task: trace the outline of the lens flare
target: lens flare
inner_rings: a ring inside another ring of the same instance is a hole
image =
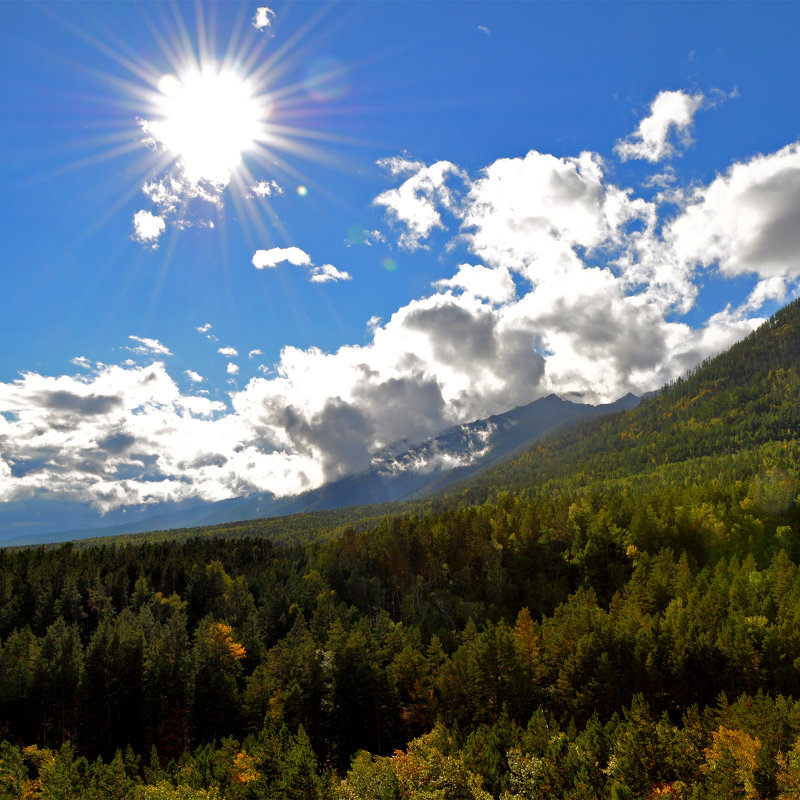
[[[303,85],[311,98],[320,102],[328,102],[342,98],[347,92],[349,88],[347,77],[347,71],[344,65],[336,59],[331,57],[322,57],[315,60],[308,69]]]

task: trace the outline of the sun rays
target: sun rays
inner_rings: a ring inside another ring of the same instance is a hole
[[[258,243],[289,244],[291,237],[283,228],[277,206],[280,197],[315,184],[304,165],[314,163],[348,172],[340,149],[328,145],[359,144],[342,138],[324,123],[327,115],[341,113],[341,101],[348,91],[348,65],[324,57],[320,23],[326,12],[317,12],[287,38],[274,35],[275,15],[266,8],[242,10],[235,20],[218,18],[214,7],[167,5],[139,6],[137,12],[152,35],[153,49],[142,52],[104,25],[100,16],[85,13],[81,20],[63,18],[57,9],[48,9],[46,14],[110,61],[106,70],[77,61],[64,66],[90,74],[96,85],[110,87],[110,93],[101,92],[90,102],[102,109],[106,125],[92,136],[91,155],[79,156],[58,170],[74,172],[100,163],[124,160],[131,185],[110,187],[105,210],[93,228],[104,226],[138,194],[141,201],[130,212],[130,236],[146,248],[163,246],[189,228],[239,228],[239,234]],[[83,136],[72,145],[80,150],[90,146]]]

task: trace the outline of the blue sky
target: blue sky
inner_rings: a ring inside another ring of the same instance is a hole
[[[800,119],[796,38],[800,7],[793,3],[221,3],[10,3],[3,4],[0,31],[0,241],[3,247],[0,311],[6,344],[0,352],[0,503],[42,497],[89,503],[100,511],[173,500],[216,500],[257,491],[294,493],[367,466],[373,454],[396,440],[418,441],[450,425],[500,412],[550,393],[596,403],[655,388],[740,338],[797,292],[800,273]]]

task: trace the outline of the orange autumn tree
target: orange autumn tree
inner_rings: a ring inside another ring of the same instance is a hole
[[[246,652],[244,645],[235,641],[232,635],[232,629],[230,625],[222,622],[217,622],[210,626],[210,634],[214,649],[219,655],[221,661],[232,659],[232,664],[235,664],[245,658]]]
[[[244,750],[236,754],[233,760],[233,764],[231,778],[234,783],[241,784],[245,784],[257,779],[260,773],[255,768],[255,759]]]

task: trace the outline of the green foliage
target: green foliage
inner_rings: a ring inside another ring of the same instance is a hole
[[[379,509],[357,509],[88,544],[0,552],[0,734],[0,797],[246,800],[250,798],[569,798],[797,798],[800,794],[800,471],[800,372],[800,305],[795,302],[745,341],[631,412],[576,427],[442,497]]]

